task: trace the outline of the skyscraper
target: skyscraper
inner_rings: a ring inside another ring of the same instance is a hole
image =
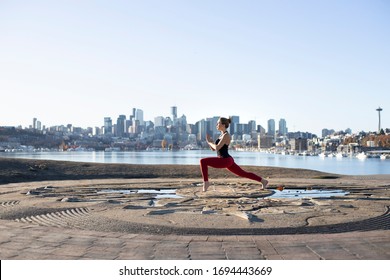
[[[275,120],[273,119],[269,119],[268,122],[268,127],[267,134],[271,136],[275,137]]]
[[[279,120],[279,135],[283,136],[287,136],[286,135],[288,132],[286,124],[286,120],[282,118],[282,119]]]
[[[129,117],[135,118],[136,112],[136,110],[138,109],[134,108],[132,110],[132,115]]]
[[[37,118],[33,118],[33,128],[34,130],[37,129]]]
[[[250,120],[248,123],[248,129],[247,133],[252,133],[250,132],[256,131],[256,122],[254,120]]]
[[[159,117],[155,117],[154,120],[154,126],[156,127],[165,126],[164,122],[165,118],[162,116],[157,116]]]
[[[110,117],[105,117],[104,120],[104,133],[105,135],[112,134],[112,121]]]
[[[177,118],[177,108],[176,106],[172,106],[171,109],[171,113],[172,119],[174,122]]]
[[[135,114],[135,120],[138,120],[140,125],[144,125],[143,112],[144,111],[140,109],[136,109]]]
[[[213,138],[220,134],[221,133],[217,130],[216,125],[219,119],[219,117],[217,116],[212,117],[214,118],[208,118],[206,119],[207,123],[207,130],[208,134],[210,134],[212,138]]]
[[[237,123],[238,125],[240,121],[239,118],[239,116],[231,116],[231,123],[229,127],[229,129],[228,129],[230,134],[233,135],[236,133],[237,133],[236,127]]]
[[[116,132],[116,136],[121,137],[123,137],[126,131],[126,116],[124,115],[120,115],[117,120]]]
[[[197,135],[197,139],[202,141],[206,139],[207,129],[207,121],[203,119],[204,120],[201,120],[196,123],[197,127],[198,134]]]

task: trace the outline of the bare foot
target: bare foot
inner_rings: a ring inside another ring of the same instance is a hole
[[[263,179],[261,181],[262,186],[261,190],[265,190],[266,189],[269,182],[267,181],[269,180]]]
[[[209,187],[209,185],[210,185],[208,181],[204,181],[206,182],[203,182],[203,192],[206,192]]]

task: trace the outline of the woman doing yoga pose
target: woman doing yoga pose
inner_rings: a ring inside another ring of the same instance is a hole
[[[207,137],[207,142],[211,149],[217,152],[217,157],[212,157],[204,158],[200,160],[200,164],[203,180],[203,191],[206,192],[209,186],[208,175],[208,166],[215,168],[226,168],[233,173],[241,177],[243,177],[260,182],[262,185],[262,189],[265,189],[268,183],[267,180],[253,173],[245,171],[241,168],[235,163],[233,158],[229,155],[228,151],[228,147],[230,143],[231,138],[227,130],[231,121],[231,119],[224,118],[220,117],[217,123],[217,128],[221,133],[221,134],[214,144],[209,134]]]

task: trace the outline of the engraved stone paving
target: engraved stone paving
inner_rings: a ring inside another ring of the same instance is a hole
[[[8,199],[0,202],[4,210],[0,212],[0,218],[45,226],[72,227],[107,231],[105,230],[133,233],[184,234],[243,235],[253,235],[331,233],[374,230],[390,230],[390,202],[388,185],[367,188],[363,188],[357,184],[340,189],[340,185],[316,185],[306,179],[305,184],[293,182],[261,191],[256,184],[220,181],[213,184],[207,192],[201,192],[201,183],[188,180],[173,183],[168,180],[154,180],[118,179],[109,180],[64,181],[47,184],[36,182],[28,185],[16,184],[20,189],[17,200]],[[11,197],[8,191],[1,194],[3,198]]]
[[[38,215],[19,218],[15,219],[15,221],[20,222],[29,223],[46,226],[66,227],[70,226],[70,222],[81,218],[89,215],[89,210],[86,208],[75,208],[73,209],[69,209],[61,211]]]
[[[377,260],[390,259],[389,235],[390,225],[390,188],[388,181],[368,184],[358,178],[347,182],[335,180],[306,180],[290,179],[273,184],[268,190],[263,191],[255,184],[224,180],[215,181],[208,192],[201,192],[201,182],[188,179],[172,181],[168,179],[119,179],[37,182],[2,185],[0,192],[0,259],[95,259],[110,260],[121,259],[150,260],[173,259],[193,260],[216,259],[232,260],[243,259],[275,260],[310,259]],[[305,194],[314,190],[338,194],[343,190],[346,194],[327,197],[295,196],[294,191]],[[281,183],[285,192],[290,191],[289,198],[273,196]]]
[[[10,201],[0,202],[0,205],[3,207],[11,207],[16,205],[20,203],[20,201],[14,200]]]

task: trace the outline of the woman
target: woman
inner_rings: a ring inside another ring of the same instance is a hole
[[[239,176],[254,180],[260,182],[262,185],[262,189],[265,189],[268,183],[268,181],[260,177],[253,173],[247,172],[242,169],[235,163],[233,158],[228,154],[228,147],[230,143],[231,138],[227,130],[231,121],[231,119],[224,118],[220,117],[218,121],[216,127],[221,133],[221,134],[214,144],[211,138],[208,134],[207,137],[207,142],[211,149],[217,152],[218,157],[214,157],[204,158],[200,160],[200,165],[203,178],[203,191],[206,192],[209,187],[208,176],[208,166],[215,168],[226,168],[233,173]]]

